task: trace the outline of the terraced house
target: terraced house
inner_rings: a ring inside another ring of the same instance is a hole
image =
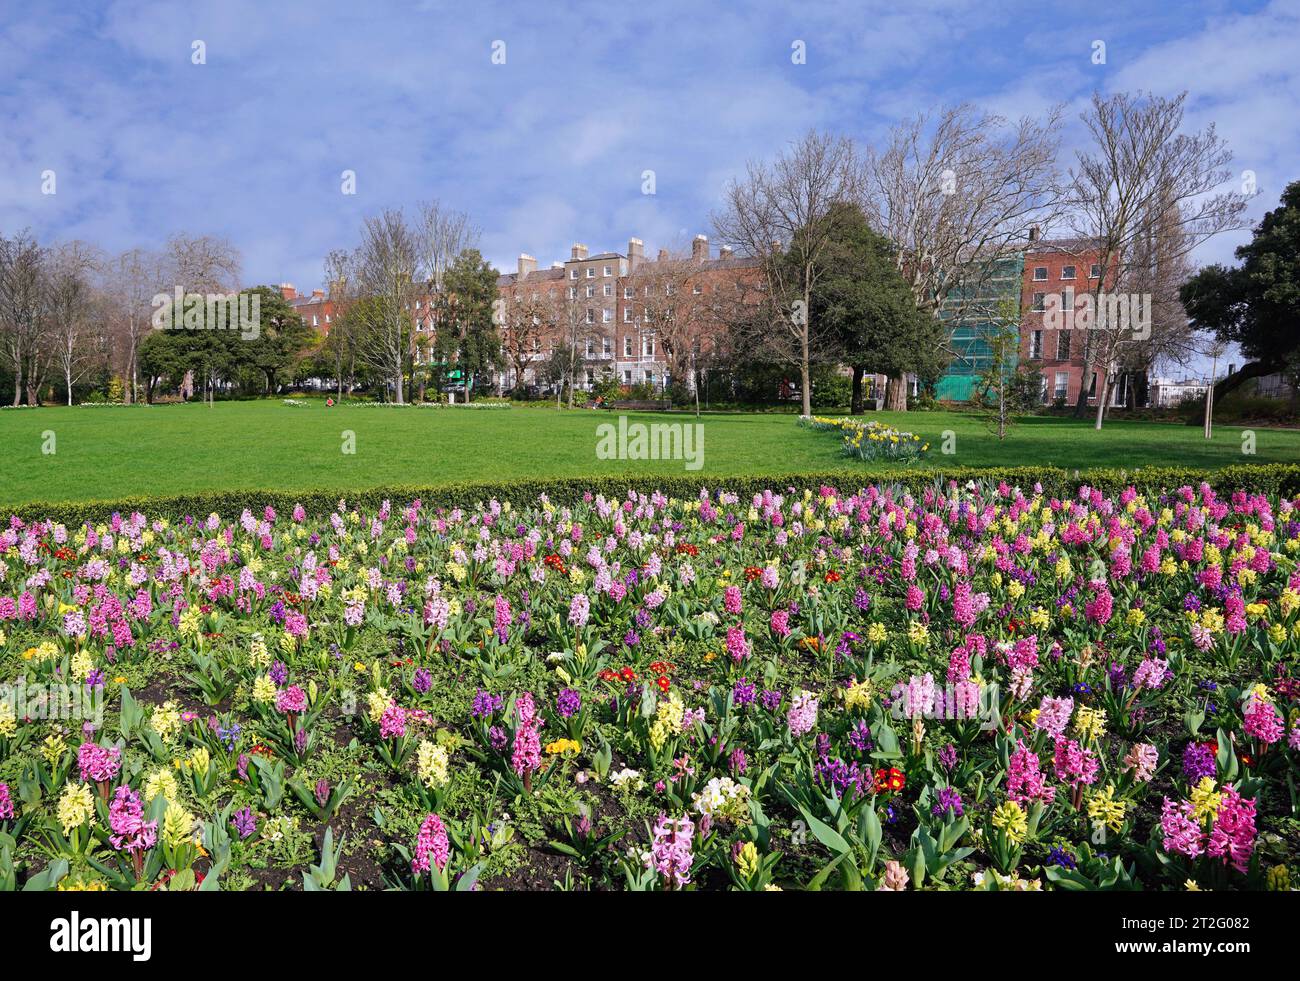
[[[588,388],[605,379],[662,390],[678,376],[689,386],[693,368],[718,354],[725,341],[724,327],[735,304],[753,301],[759,273],[757,261],[735,257],[727,247],[711,257],[707,236],[697,234],[687,255],[660,249],[654,259],[646,257],[642,240],[630,238],[625,252],[590,253],[586,244],[574,243],[569,258],[540,270],[533,255],[520,254],[517,271],[500,276],[499,288],[504,304],[502,336],[506,364],[498,380],[502,390],[544,384],[542,366],[567,345],[574,353],[576,385]]]

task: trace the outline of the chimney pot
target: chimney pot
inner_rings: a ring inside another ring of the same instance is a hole
[[[699,261],[707,259],[709,250],[707,236],[698,233],[695,237],[692,243],[692,259]]]
[[[1038,241],[1040,234],[1040,227],[1037,225],[1032,225],[1029,230],[1029,239],[1030,243]]]
[[[588,248],[585,244],[579,243],[575,243],[572,248],[571,258],[575,260],[586,259],[588,255]]]
[[[289,283],[283,283],[279,286],[283,299],[290,300],[297,298],[297,293],[295,287]]]
[[[535,257],[525,253],[521,253],[518,259],[518,279],[523,280],[531,273],[536,271],[537,267],[537,261]]]

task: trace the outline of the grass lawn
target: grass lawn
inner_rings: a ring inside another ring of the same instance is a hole
[[[601,460],[596,457],[597,425],[615,420],[612,414],[535,408],[485,411],[325,405],[317,400],[295,407],[272,401],[132,407],[58,407],[0,412],[0,444],[5,450],[5,465],[0,474],[0,504],[187,493],[236,488],[339,489],[539,476],[683,472],[683,462]],[[917,432],[932,442],[925,466],[1054,465],[1064,467],[1180,465],[1216,468],[1234,463],[1300,462],[1300,431],[1256,430],[1256,454],[1243,456],[1241,430],[1221,426],[1208,444],[1197,426],[1109,421],[1100,435],[1088,421],[1026,417],[1001,444],[976,418],[956,413],[878,413],[869,417]],[[706,414],[703,418],[705,476],[834,469],[852,465],[840,454],[838,437],[797,428],[794,415]],[[689,414],[630,414],[640,422],[694,422]],[[939,452],[944,430],[956,433],[956,453],[948,457]],[[345,429],[355,433],[355,455],[341,453]],[[859,464],[864,473],[888,473],[892,466]],[[42,453],[48,431],[55,433],[56,453]]]

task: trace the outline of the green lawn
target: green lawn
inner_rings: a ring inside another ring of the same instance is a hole
[[[339,489],[537,476],[683,472],[682,462],[598,460],[595,430],[610,414],[535,408],[492,411],[346,406],[327,407],[319,400],[292,407],[273,401],[126,407],[58,407],[0,412],[0,445],[5,451],[0,486],[0,504],[186,493],[237,488]],[[1213,468],[1236,463],[1300,462],[1300,431],[1256,430],[1255,456],[1243,455],[1241,430],[1221,426],[1208,444],[1197,427],[1111,421],[1099,435],[1089,422],[1027,417],[1001,444],[974,418],[953,412],[870,415],[919,433],[933,442],[926,466],[1054,465],[1064,467],[1177,465]],[[705,414],[703,476],[833,469],[848,466],[835,435],[797,428],[793,415]],[[640,422],[695,422],[691,415],[647,413],[632,417]],[[956,434],[956,452],[948,457],[939,452],[944,429]],[[355,455],[341,453],[344,430],[355,432]],[[54,434],[56,453],[42,453],[47,431]]]

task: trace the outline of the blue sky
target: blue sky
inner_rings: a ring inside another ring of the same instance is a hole
[[[707,225],[726,179],[814,125],[870,142],[896,120],[943,102],[970,101],[1012,117],[1067,103],[1067,148],[1079,139],[1078,115],[1093,89],[1190,90],[1188,125],[1216,123],[1234,151],[1234,169],[1255,171],[1261,193],[1251,217],[1275,205],[1284,183],[1300,177],[1300,57],[1300,1],[1058,5],[1040,2],[745,3],[657,2],[648,4],[298,3],[245,0],[184,4],[152,2],[62,3],[54,10],[0,0],[0,232],[29,226],[44,240],[83,238],[109,249],[158,245],[173,231],[225,235],[243,251],[245,280],[318,286],[325,252],[355,242],[362,215],[432,197],[469,212],[483,231],[482,250],[497,266],[511,269],[520,250],[546,263],[567,256],[571,242],[622,251],[629,236],[641,236],[648,249],[679,246]],[[1198,258],[1227,260],[1241,236],[1211,242]],[[357,172],[357,195],[339,193],[343,170]],[[642,171],[656,172],[657,194],[641,194]],[[56,171],[57,194],[40,193],[44,170]],[[1092,64],[1092,41],[1106,42],[1106,65]],[[193,41],[206,44],[206,65],[191,64]],[[791,63],[795,40],[806,43],[806,64]],[[494,41],[505,41],[505,64],[491,63]]]

